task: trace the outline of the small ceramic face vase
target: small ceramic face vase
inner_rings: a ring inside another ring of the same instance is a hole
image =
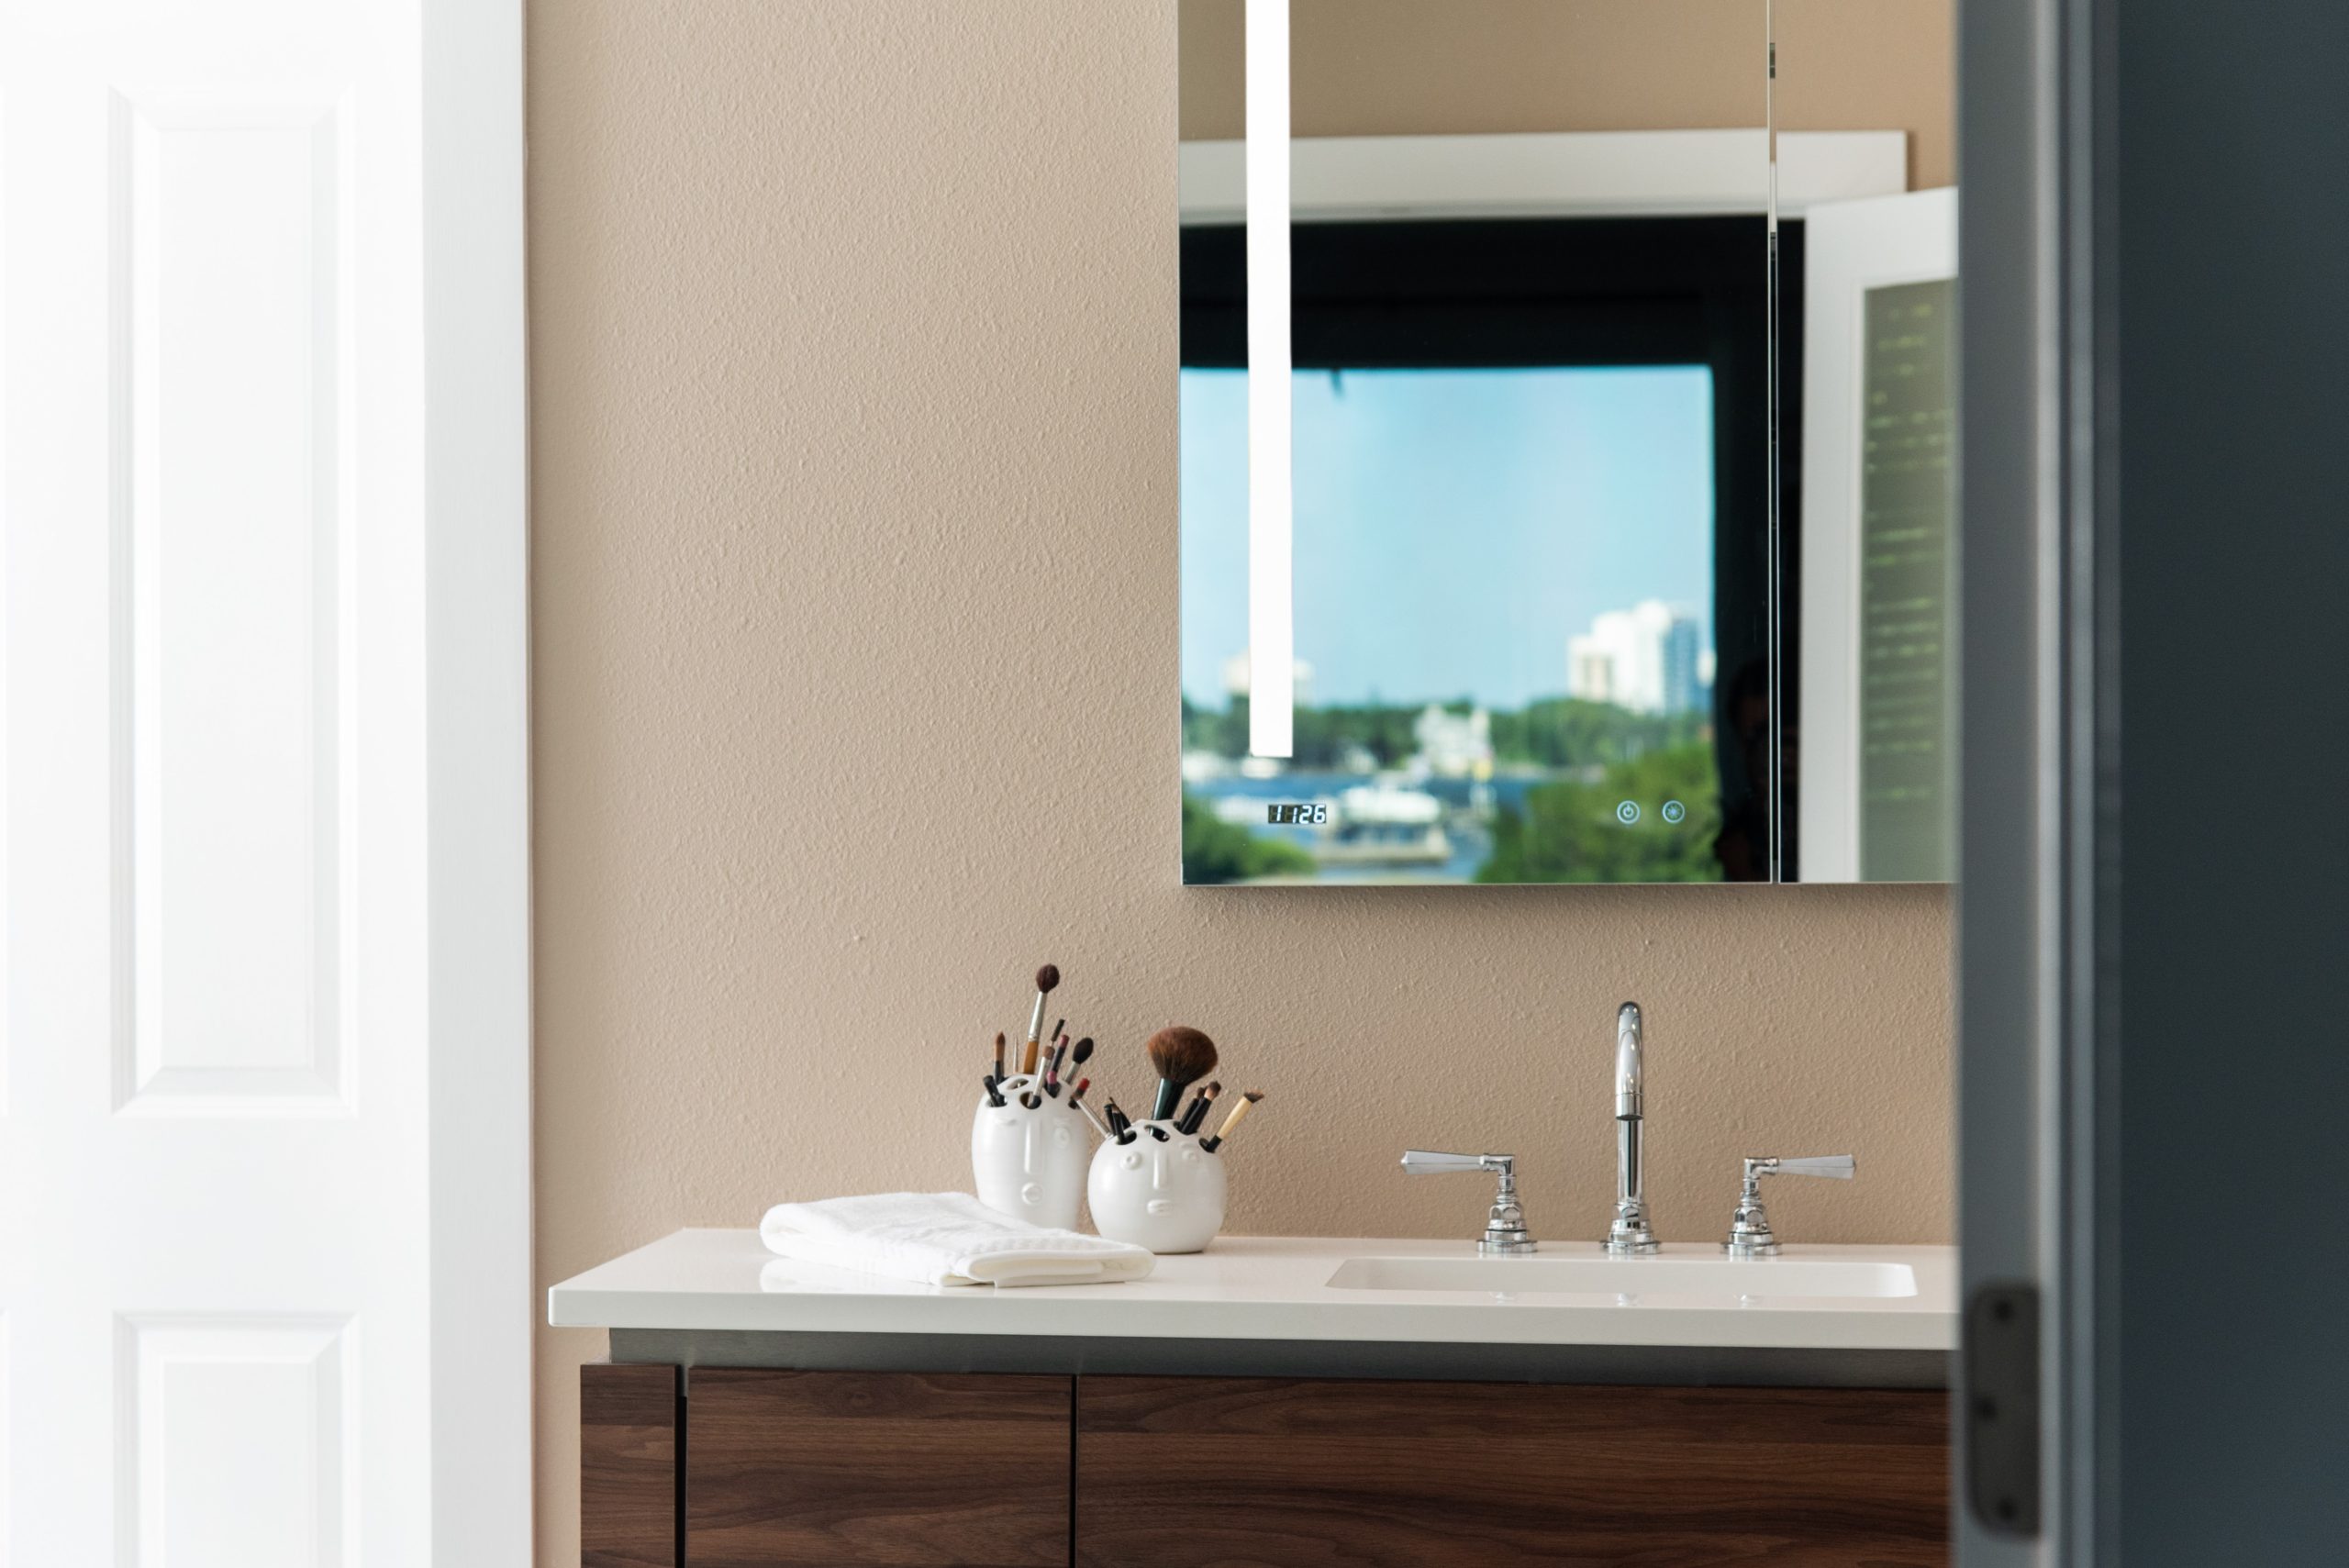
[[[1087,1187],[1095,1228],[1105,1237],[1141,1245],[1156,1253],[1187,1253],[1201,1251],[1220,1229],[1226,1209],[1226,1176],[1219,1155],[1201,1149],[1198,1139],[1174,1132],[1170,1123],[1141,1124],[1131,1142],[1102,1144],[1096,1151]],[[1151,1136],[1152,1124],[1168,1131],[1164,1140]]]
[[[1048,1099],[1033,1112],[1019,1105],[1019,1095],[1027,1088],[1026,1080],[1010,1080],[1001,1087],[1006,1105],[993,1107],[983,1096],[974,1114],[971,1142],[974,1186],[980,1201],[996,1211],[1034,1225],[1066,1229],[1075,1227],[1083,1191],[1087,1143],[1081,1114],[1069,1108],[1064,1099]]]

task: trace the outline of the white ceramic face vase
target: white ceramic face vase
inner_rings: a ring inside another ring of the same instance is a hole
[[[1085,1188],[1087,1127],[1081,1114],[1070,1108],[1065,1097],[1045,1097],[1039,1107],[1030,1111],[1019,1103],[1033,1081],[1015,1076],[997,1087],[1006,1103],[999,1108],[980,1096],[970,1136],[975,1194],[985,1206],[1029,1224],[1072,1230],[1075,1226]]]
[[[1161,1255],[1200,1251],[1219,1231],[1225,1214],[1228,1184],[1219,1154],[1201,1148],[1199,1138],[1174,1132],[1172,1122],[1138,1123],[1135,1137],[1128,1143],[1104,1142],[1096,1151],[1086,1186],[1095,1227],[1103,1237],[1136,1244]],[[1168,1133],[1163,1141],[1151,1135],[1152,1125]]]

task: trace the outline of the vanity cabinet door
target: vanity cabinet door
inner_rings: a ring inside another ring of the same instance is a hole
[[[696,1568],[840,1568],[863,1563],[922,1568],[1065,1568],[1069,1559],[1073,1379],[1066,1376],[921,1374],[694,1368],[687,1391],[685,1488],[686,1560]]]
[[[677,1461],[681,1400],[681,1370],[674,1365],[587,1363],[580,1371],[581,1568],[679,1568],[676,1507]]]
[[[1275,1568],[1341,1562],[1354,1568],[1942,1568],[1950,1560],[1945,1395],[1936,1391],[1639,1387],[1091,1376],[1078,1380],[1076,1563],[1082,1568]]]

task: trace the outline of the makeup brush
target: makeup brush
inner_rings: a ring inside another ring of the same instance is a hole
[[[1175,1126],[1177,1131],[1187,1136],[1195,1134],[1204,1119],[1211,1104],[1220,1091],[1220,1082],[1211,1082],[1194,1099]]]
[[[1070,1055],[1070,1065],[1074,1066],[1081,1066],[1088,1061],[1094,1051],[1095,1042],[1092,1037],[1082,1037],[1075,1044]]]
[[[1045,1072],[1044,1085],[1046,1093],[1055,1097],[1059,1095],[1062,1069],[1069,1050],[1068,1039],[1063,1034],[1052,1053]]]
[[[993,1073],[989,1082],[991,1087],[1004,1079],[1007,1045],[1007,1035],[999,1030],[995,1037],[994,1064]]]
[[[1144,1048],[1160,1080],[1151,1120],[1163,1121],[1174,1114],[1184,1088],[1213,1071],[1219,1059],[1214,1042],[1204,1032],[1184,1026],[1171,1026],[1152,1036]]]
[[[1083,1104],[1083,1096],[1089,1086],[1090,1079],[1079,1079],[1074,1088],[1069,1103],[1071,1107],[1080,1112],[1094,1128],[1106,1139],[1110,1135],[1096,1116],[1091,1107]]]
[[[983,1087],[992,1108],[1002,1108],[1006,1103],[996,1087],[997,1080],[993,1077],[983,1077]]]
[[[1046,963],[1038,970],[1036,976],[1038,994],[1033,1006],[1022,1061],[1022,1073],[1032,1074],[1036,1071],[1042,1036],[1041,1029],[1047,995],[1058,985],[1061,976],[1056,965]]]
[[[1104,1113],[1115,1140],[1121,1144],[1130,1141],[1131,1135],[1131,1122],[1112,1097],[1105,1101]]]
[[[1252,1107],[1264,1097],[1260,1091],[1245,1091],[1240,1103],[1234,1106],[1214,1137],[1202,1140],[1201,1147],[1210,1152],[1214,1151],[1234,1129]]]

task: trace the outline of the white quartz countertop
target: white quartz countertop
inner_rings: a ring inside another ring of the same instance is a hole
[[[1593,1241],[1546,1242],[1533,1258],[1477,1260],[1473,1242],[1313,1238],[1219,1238],[1201,1255],[1162,1257],[1146,1281],[1052,1287],[926,1286],[783,1259],[767,1252],[754,1229],[685,1229],[555,1285],[548,1293],[551,1325],[601,1329],[1674,1347],[1950,1351],[1958,1340],[1954,1249],[1925,1246],[1787,1246],[1779,1258],[1731,1262],[1709,1243],[1668,1243],[1655,1259],[1609,1260]]]

